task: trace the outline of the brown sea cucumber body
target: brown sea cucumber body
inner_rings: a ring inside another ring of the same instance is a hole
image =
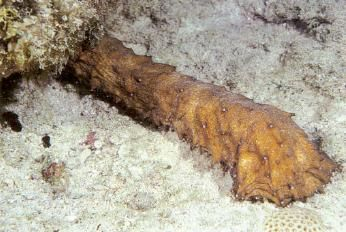
[[[307,136],[302,129],[297,126],[291,118],[291,114],[280,110],[270,105],[258,104],[241,95],[231,93],[223,87],[201,82],[191,77],[176,72],[174,67],[168,65],[153,63],[149,57],[135,55],[131,50],[124,47],[121,42],[113,38],[105,37],[96,48],[81,52],[80,56],[72,65],[75,74],[79,79],[88,83],[94,88],[100,89],[120,100],[129,108],[134,110],[142,117],[149,120],[158,126],[167,126],[174,129],[180,137],[192,144],[209,152],[215,162],[222,162],[228,165],[234,180],[233,190],[237,199],[268,199],[281,206],[286,206],[290,201],[304,199],[321,190],[324,184],[328,183],[337,165],[308,140]]]

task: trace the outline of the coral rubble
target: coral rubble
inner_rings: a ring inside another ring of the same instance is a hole
[[[2,0],[0,3],[0,79],[6,77],[15,72],[31,71],[41,69],[53,71],[61,71],[70,56],[74,54],[76,48],[78,48],[81,42],[88,38],[101,36],[102,29],[99,23],[99,16],[97,11],[93,6],[92,1],[60,0],[34,0],[30,1],[8,0]]]

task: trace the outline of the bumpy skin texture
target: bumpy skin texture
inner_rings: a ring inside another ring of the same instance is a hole
[[[243,96],[231,93],[222,87],[204,83],[188,76],[177,73],[174,67],[167,65],[153,63],[149,57],[135,55],[131,50],[124,47],[121,42],[113,38],[105,37],[96,48],[82,52],[77,60],[71,65],[76,76],[81,80],[90,84],[92,88],[97,88],[121,100],[127,107],[136,111],[140,116],[151,121],[158,126],[167,126],[174,129],[180,137],[192,144],[209,152],[212,156],[215,162],[222,162],[229,167],[234,180],[233,190],[237,199],[246,200],[267,199],[283,207],[294,200],[302,200],[322,190],[324,184],[329,182],[333,172],[337,169],[337,164],[317,149],[315,145],[309,141],[304,131],[295,124],[290,114],[268,105],[258,104]]]

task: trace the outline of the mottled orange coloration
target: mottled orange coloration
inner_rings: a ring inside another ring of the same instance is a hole
[[[251,200],[264,198],[274,202],[278,205],[283,206],[294,200],[300,200],[310,196],[322,189],[323,185],[329,182],[333,171],[337,169],[337,164],[317,149],[315,145],[309,141],[303,130],[297,126],[291,118],[291,114],[282,111],[272,106],[255,103],[246,97],[229,92],[223,87],[205,83],[188,76],[177,73],[174,67],[167,65],[153,63],[149,57],[135,55],[131,50],[124,47],[120,41],[109,37],[102,40],[96,48],[82,52],[77,60],[71,65],[75,74],[79,79],[88,83],[94,88],[98,88],[120,100],[129,108],[135,110],[140,116],[151,121],[158,126],[168,126],[174,129],[180,137],[192,144],[209,152],[216,163],[221,161],[229,166],[234,180],[234,191],[237,199]]]

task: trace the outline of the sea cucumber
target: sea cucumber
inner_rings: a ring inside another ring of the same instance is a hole
[[[292,114],[280,110],[270,105],[258,104],[243,96],[229,92],[223,87],[199,81],[192,77],[177,73],[174,67],[164,64],[153,63],[150,57],[135,55],[132,50],[125,48],[119,40],[106,36],[96,47],[82,51],[78,57],[70,65],[75,76],[95,89],[100,90],[123,102],[126,107],[133,110],[145,120],[149,120],[157,126],[171,127],[183,139],[195,146],[207,151],[211,154],[215,162],[221,162],[227,165],[234,180],[233,189],[236,198],[242,200],[250,200],[267,199],[280,206],[284,206],[295,200],[303,200],[317,192],[322,190],[324,185],[329,182],[338,165],[312,143],[302,129],[291,119]]]

